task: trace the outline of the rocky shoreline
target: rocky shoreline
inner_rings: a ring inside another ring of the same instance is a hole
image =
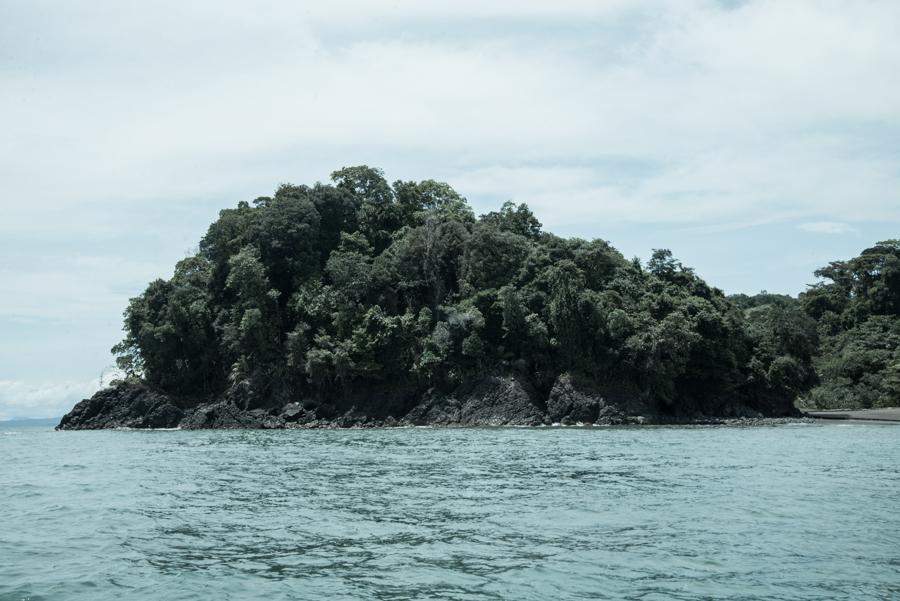
[[[663,404],[637,400],[638,396],[626,390],[596,386],[564,373],[557,379],[548,394],[543,395],[522,378],[513,376],[490,376],[467,382],[449,391],[430,389],[394,405],[394,413],[376,412],[363,401],[344,398],[334,404],[313,398],[285,402],[266,407],[256,407],[238,397],[202,401],[174,398],[153,390],[139,380],[120,382],[78,403],[61,421],[56,429],[73,430],[121,428],[150,429],[170,428],[193,429],[322,429],[427,426],[506,426],[595,425],[736,424],[749,425],[779,423],[809,419],[791,406],[774,415],[765,415],[737,403],[720,403],[715,415],[699,412],[679,415],[667,413]]]

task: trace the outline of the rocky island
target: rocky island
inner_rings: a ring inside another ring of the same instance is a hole
[[[864,406],[885,406],[900,397],[900,242],[883,242],[849,262],[836,262],[815,274],[825,279],[798,298],[766,294],[728,297],[661,248],[646,263],[625,257],[604,240],[565,239],[546,232],[527,206],[510,203],[477,218],[463,197],[446,184],[432,180],[387,182],[380,170],[358,165],[333,172],[331,184],[283,185],[272,195],[222,211],[201,241],[197,254],[179,261],[170,280],[156,280],[129,303],[124,315],[125,339],[113,348],[125,377],[78,404],[60,421],[59,429],[364,427],[400,425],[499,425],[681,423],[727,419],[798,416],[798,398],[826,408],[837,398]],[[847,347],[857,354],[843,360]]]

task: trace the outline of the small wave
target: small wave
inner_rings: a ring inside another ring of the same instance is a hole
[[[586,597],[731,598],[740,590],[746,599],[789,598],[801,589],[811,598],[896,598],[896,547],[900,516],[889,501],[900,495],[900,479],[891,460],[900,450],[896,431],[858,426],[835,438],[825,426],[800,435],[778,428],[719,428],[697,435],[704,426],[616,429],[596,436],[558,424],[551,437],[529,429],[425,428],[422,432],[391,429],[280,436],[186,431],[179,435],[48,436],[45,431],[18,431],[0,443],[8,460],[3,467],[0,506],[17,517],[0,529],[0,549],[13,548],[0,562],[0,599],[26,598],[25,582],[48,599],[107,601],[121,597],[145,601],[173,595],[183,599],[275,597],[302,580],[305,598],[387,598],[541,599]],[[833,487],[842,479],[878,485]],[[99,565],[108,579],[96,578]]]

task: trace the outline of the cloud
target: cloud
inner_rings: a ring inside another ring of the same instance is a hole
[[[120,314],[129,298],[128,290],[143,287],[162,267],[155,263],[132,260],[114,256],[102,257],[87,255],[79,255],[72,257],[57,257],[52,265],[30,265],[28,269],[21,269],[23,265],[0,267],[0,289],[4,292],[0,297],[0,316],[11,316],[29,318],[41,317],[59,320],[71,319],[72,315],[82,315],[96,313],[108,316]],[[167,273],[172,273],[173,265],[163,266]],[[115,283],[127,285],[117,289]]]
[[[47,348],[71,348],[59,340],[88,341],[77,359],[54,355],[47,364],[106,365],[111,335],[93,335],[99,324],[118,319],[126,301],[150,279],[169,276],[173,263],[196,243],[221,208],[271,192],[280,182],[313,183],[342,165],[365,163],[383,167],[390,178],[437,178],[450,182],[482,213],[509,199],[530,204],[549,231],[604,237],[622,248],[645,243],[645,232],[709,232],[753,228],[757,239],[741,256],[754,257],[774,228],[828,230],[822,223],[843,224],[873,239],[880,224],[899,223],[900,192],[900,77],[900,38],[893,29],[900,18],[900,4],[889,0],[865,2],[668,0],[443,2],[347,0],[261,3],[106,0],[79,4],[37,0],[4,5],[0,25],[0,168],[0,358],[19,352],[3,318],[42,319]],[[695,266],[712,281],[728,275],[744,282],[747,290],[801,287],[807,272],[778,270],[775,283],[754,264],[715,264],[719,252],[697,248]],[[60,377],[39,361],[0,364],[0,378],[12,381]],[[67,325],[53,335],[50,323]]]
[[[101,388],[100,380],[96,379],[85,382],[51,382],[38,384],[16,381],[0,380],[0,420],[12,419],[21,417],[38,418],[59,417],[66,413],[79,401],[90,396]]]
[[[592,175],[564,202],[566,210],[591,217],[600,204],[605,218],[619,221],[757,219],[777,204],[786,213],[835,219],[881,219],[896,205],[899,177],[895,158],[882,152],[900,130],[900,82],[886,75],[900,67],[900,44],[887,24],[900,18],[896,3],[858,4],[750,2],[731,8],[713,1],[652,3],[532,2],[509,4],[402,2],[387,8],[369,2],[270,4],[252,16],[238,4],[172,3],[166,11],[103,2],[91,8],[59,8],[31,22],[46,27],[46,47],[14,46],[8,63],[21,67],[3,75],[7,138],[17,141],[3,154],[10,197],[31,200],[15,208],[9,229],[41,222],[37,210],[80,202],[129,206],[163,198],[223,196],[244,190],[265,193],[283,178],[318,179],[338,164],[360,160],[428,173],[441,170],[462,190],[488,169],[532,170],[565,169],[575,160]],[[623,185],[616,167],[633,160],[658,166],[644,177]],[[505,194],[528,200],[532,195],[514,180]]]
[[[825,222],[807,222],[799,225],[800,229],[810,232],[826,234],[841,234],[856,231],[849,224],[841,222]]]

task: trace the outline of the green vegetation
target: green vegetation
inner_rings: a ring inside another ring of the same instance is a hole
[[[868,408],[900,405],[900,240],[887,240],[863,251],[861,255],[846,261],[836,261],[816,271],[817,276],[826,280],[800,295],[800,303],[806,312],[818,322],[818,330],[822,343],[815,365],[822,382],[813,389],[806,401],[809,406],[820,408]]]
[[[811,409],[874,408],[900,405],[900,240],[887,240],[863,251],[861,255],[846,261],[834,261],[814,273],[821,281],[797,298],[763,293],[752,297],[737,295],[729,298],[742,309],[759,349],[772,349],[789,357],[801,357],[803,368],[787,367],[786,375],[798,391],[811,389],[798,399],[799,406]],[[783,368],[789,365],[789,358],[771,362]],[[771,373],[770,382],[782,379]],[[810,357],[815,370],[809,370]]]
[[[450,387],[485,374],[518,374],[546,392],[560,374],[569,373],[653,400],[672,413],[720,413],[724,407],[739,405],[771,415],[781,413],[816,383],[814,360],[827,379],[812,392],[816,402],[850,392],[862,402],[880,403],[899,389],[897,309],[900,305],[897,244],[884,246],[877,274],[868,266],[866,285],[855,262],[836,264],[819,274],[834,281],[807,292],[800,303],[789,297],[726,297],[676,260],[668,250],[656,250],[647,265],[625,258],[604,240],[564,239],[544,231],[527,206],[509,203],[477,219],[463,198],[446,184],[434,181],[388,183],[379,170],[359,165],[334,172],[331,185],[281,186],[274,195],[223,210],[202,239],[197,255],[178,262],[172,279],[154,281],[125,310],[125,339],[114,348],[120,367],[173,397],[204,400],[226,395],[246,408],[277,405],[296,400],[313,403],[352,398],[374,403],[403,402],[404,392]],[[851,359],[862,347],[873,349],[859,365]],[[885,380],[871,383],[867,374],[877,365]],[[816,359],[820,337],[826,351]]]

